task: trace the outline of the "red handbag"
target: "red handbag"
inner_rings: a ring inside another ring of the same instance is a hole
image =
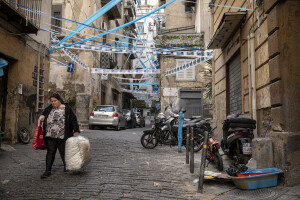
[[[46,149],[46,146],[44,142],[43,135],[42,122],[40,122],[40,125],[36,126],[33,140],[32,145],[33,148],[35,149],[39,149],[43,150]]]

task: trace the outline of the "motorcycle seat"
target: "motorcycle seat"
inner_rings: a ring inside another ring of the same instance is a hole
[[[195,127],[196,125],[196,123],[192,122],[188,122],[186,125],[186,126]]]
[[[183,130],[186,130],[187,126],[193,127],[197,124],[193,123],[184,123],[183,126]],[[172,132],[178,132],[178,126],[180,125],[173,125],[171,129],[172,129]]]
[[[188,122],[197,123],[203,120],[200,119],[193,119]]]
[[[206,120],[201,120],[201,121],[195,124],[197,125],[195,126],[200,127],[207,123]]]
[[[228,132],[230,134],[232,134],[238,132],[249,132],[250,130],[251,129],[239,128],[232,128],[234,129],[230,128]]]

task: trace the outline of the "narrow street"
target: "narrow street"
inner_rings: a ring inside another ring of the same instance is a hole
[[[45,155],[46,151],[37,151],[32,148],[30,144],[26,145],[20,144],[13,145],[14,151],[0,151],[0,161],[1,165],[0,174],[0,200],[35,199],[78,199],[82,200],[87,199],[204,199],[250,199],[252,193],[235,189],[234,185],[230,183],[208,182],[205,183],[203,194],[197,193],[197,183],[192,182],[198,178],[200,158],[200,153],[195,154],[195,173],[190,175],[189,166],[185,164],[185,150],[183,147],[183,153],[177,153],[177,147],[159,146],[152,150],[144,149],[140,143],[140,139],[143,130],[150,127],[140,128],[122,130],[118,132],[113,130],[86,130],[82,131],[82,135],[89,138],[91,145],[93,158],[90,164],[79,171],[63,173],[63,165],[58,153],[53,166],[52,175],[46,179],[39,179],[45,168]],[[277,186],[276,191],[271,189],[258,190],[262,199],[275,199],[289,190]],[[300,196],[287,196],[278,199],[296,199]],[[214,170],[210,164],[208,170]],[[234,195],[237,191],[240,195]],[[227,196],[219,196],[227,193]]]
[[[45,167],[45,155],[46,151],[35,151],[30,144],[26,145],[19,144],[12,146],[17,150],[10,152],[0,152],[1,173],[0,174],[0,199],[106,199],[199,199],[200,195],[196,193],[197,189],[197,185],[192,182],[198,176],[189,174],[189,166],[185,164],[185,153],[177,154],[177,147],[159,146],[152,150],[144,149],[140,143],[143,128],[122,130],[118,132],[113,130],[103,130],[83,131],[82,135],[90,139],[93,158],[90,164],[83,169],[76,172],[72,172],[64,173],[62,162],[57,152],[51,176],[41,181],[40,176],[43,172]]]

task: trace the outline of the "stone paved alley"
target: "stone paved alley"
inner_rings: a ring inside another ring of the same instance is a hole
[[[52,176],[47,179],[40,180],[40,176],[43,172],[45,167],[45,155],[46,151],[36,151],[29,145],[18,144],[11,146],[16,150],[12,151],[0,151],[0,200],[10,199],[14,200],[21,199],[67,199],[74,200],[78,199],[82,200],[89,199],[252,199],[299,199],[300,195],[295,194],[296,189],[292,190],[282,187],[277,187],[273,189],[257,190],[251,193],[235,189],[234,185],[230,183],[206,183],[204,187],[204,194],[197,193],[197,183],[193,183],[199,171],[200,152],[195,155],[196,162],[195,174],[189,174],[189,165],[185,165],[185,150],[183,147],[183,153],[179,154],[176,147],[160,146],[152,150],[148,150],[143,148],[140,143],[140,138],[143,128],[122,130],[118,132],[111,130],[105,130],[83,131],[82,135],[90,139],[93,158],[90,164],[83,169],[76,172],[63,173],[63,166],[58,153],[54,163]]]

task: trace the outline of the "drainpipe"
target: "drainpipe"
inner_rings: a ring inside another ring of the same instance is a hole
[[[252,118],[257,121],[257,117],[256,102],[256,81],[255,64],[255,46],[254,39],[255,37],[253,29],[250,33],[250,37],[251,55],[250,59],[251,67],[251,84],[252,102]],[[254,137],[257,138],[257,129],[255,129],[254,132]]]

